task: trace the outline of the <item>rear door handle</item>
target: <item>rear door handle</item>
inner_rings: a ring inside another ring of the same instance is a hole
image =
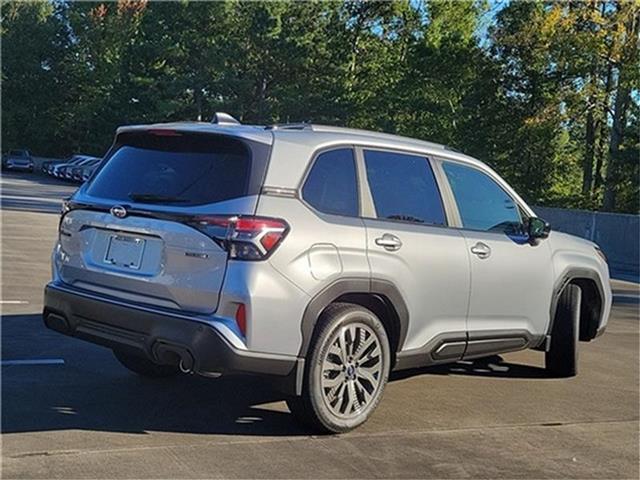
[[[386,233],[380,237],[375,239],[375,244],[384,248],[389,251],[395,251],[399,249],[402,245],[401,240],[396,236],[392,234]]]
[[[470,248],[471,252],[476,255],[481,259],[483,259],[488,258],[491,254],[491,248],[487,245],[482,242],[478,242],[473,246]]]

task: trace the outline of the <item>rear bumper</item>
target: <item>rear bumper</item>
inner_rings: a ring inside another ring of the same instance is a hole
[[[298,372],[302,367],[302,362],[293,357],[252,352],[236,348],[210,323],[189,320],[181,316],[124,303],[116,299],[101,297],[60,283],[50,283],[45,290],[43,319],[47,327],[58,332],[111,348],[124,349],[162,364],[178,364],[182,361],[184,368],[206,376],[235,373],[242,374],[253,374],[277,377],[286,385],[297,380]]]

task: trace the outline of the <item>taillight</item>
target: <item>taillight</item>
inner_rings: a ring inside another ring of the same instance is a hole
[[[266,258],[274,251],[285,236],[289,228],[286,222],[279,219],[250,216],[232,216],[207,215],[195,217],[191,223],[201,231],[209,236],[229,252],[230,258],[242,260],[261,260]]]

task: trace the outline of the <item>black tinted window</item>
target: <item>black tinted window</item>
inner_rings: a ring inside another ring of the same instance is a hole
[[[491,230],[506,231],[522,222],[516,204],[510,196],[491,178],[477,169],[455,163],[445,162],[444,168],[455,197],[462,222],[464,227],[477,230]]]
[[[213,203],[246,195],[251,164],[250,152],[240,141],[223,136],[178,134],[171,136],[146,134],[120,136],[120,145],[88,187],[87,194],[125,202],[160,203],[182,205],[192,205]]]
[[[337,149],[320,154],[316,159],[303,187],[302,193],[303,197],[308,203],[321,212],[349,216],[358,216],[358,199],[355,163],[352,149]]]
[[[367,177],[378,218],[409,221],[440,225],[445,225],[445,215],[439,191],[428,160],[423,157],[398,153],[377,151],[364,151]]]

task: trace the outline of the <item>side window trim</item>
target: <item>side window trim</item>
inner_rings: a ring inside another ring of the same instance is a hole
[[[455,210],[456,224],[455,228],[462,230],[473,232],[480,232],[498,235],[504,235],[503,232],[487,230],[482,230],[466,227],[463,225],[456,200],[451,185],[444,169],[444,163],[452,163],[461,165],[479,172],[486,176],[496,184],[504,193],[508,197],[509,197],[518,208],[518,215],[522,218],[522,212],[527,212],[526,208],[515,198],[504,187],[499,181],[487,172],[468,163],[458,161],[454,159],[444,158],[436,158],[437,166],[439,174],[448,193],[448,199],[451,203],[452,210]]]
[[[449,228],[462,228],[462,222],[453,191],[447,178],[443,168],[443,159],[434,156],[430,159],[436,181],[440,190]]]
[[[355,150],[357,167],[360,198],[360,216],[363,218],[369,218],[376,219],[377,215],[366,172],[366,167],[364,157],[364,150],[370,147],[356,145]]]
[[[355,145],[350,144],[338,144],[320,148],[314,151],[311,156],[311,160],[308,164],[300,181],[295,191],[295,195],[302,203],[305,206],[320,217],[327,216],[338,217],[348,219],[358,219],[362,217],[362,205],[361,192],[362,188],[360,184],[360,168]],[[337,150],[351,150],[354,162],[354,166],[356,175],[356,188],[357,216],[344,215],[336,213],[332,213],[322,212],[312,205],[304,198],[303,191],[305,185],[319,157],[322,155]]]
[[[358,177],[361,192],[360,201],[362,218],[395,224],[400,223],[422,226],[440,228],[450,228],[457,215],[457,207],[453,211],[442,189],[442,186],[449,183],[443,183],[439,177],[439,172],[436,171],[435,158],[431,154],[400,149],[382,147],[362,144],[363,145],[355,145],[356,159],[358,170]],[[426,224],[381,218],[378,217],[367,176],[364,155],[365,150],[393,153],[417,157],[425,159],[434,175],[436,184],[443,207],[445,224],[442,225],[426,223]]]

